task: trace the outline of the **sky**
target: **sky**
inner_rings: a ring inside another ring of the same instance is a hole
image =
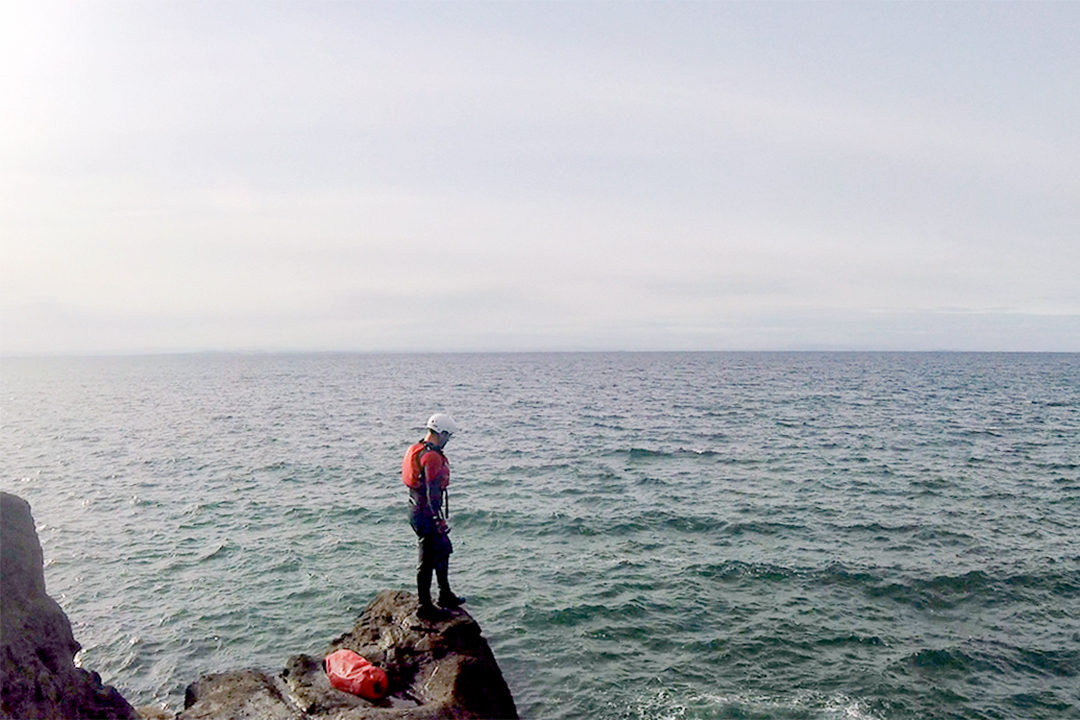
[[[92,354],[233,351],[890,350],[1080,351],[1080,3],[1072,2],[379,2],[0,0],[0,354]]]

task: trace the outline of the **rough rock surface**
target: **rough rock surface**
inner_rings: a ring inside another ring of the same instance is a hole
[[[407,592],[382,591],[369,605],[350,632],[336,638],[320,656],[296,655],[276,677],[257,670],[241,670],[204,676],[187,688],[184,710],[177,720],[464,720],[518,718],[514,701],[479,626],[465,610],[452,611],[444,620],[428,622],[416,618],[417,596]],[[141,715],[113,688],[102,684],[100,676],[74,666],[74,657],[80,648],[73,636],[70,621],[57,603],[46,594],[42,550],[28,503],[12,494],[0,493],[0,697],[0,718],[137,720]],[[341,647],[356,651],[387,672],[391,695],[377,704],[332,688],[323,669],[323,657]],[[161,717],[162,713],[143,710],[143,717]]]
[[[0,492],[0,718],[78,718],[133,719],[138,717],[136,711],[113,687],[103,685],[98,674],[74,667],[74,657],[81,647],[74,639],[69,619],[57,603],[46,594],[42,550],[28,503],[14,495]]]
[[[445,620],[430,622],[416,618],[417,596],[407,592],[383,591],[369,605],[350,632],[334,640],[320,656],[298,655],[290,658],[285,669],[275,678],[251,669],[207,676],[189,687],[180,720],[222,720],[232,718],[359,720],[414,720],[500,718],[518,718],[512,697],[479,626],[465,610],[454,611]],[[377,704],[331,688],[322,666],[324,656],[340,648],[352,649],[386,671],[390,682],[390,696]]]
[[[185,702],[187,708],[180,717],[190,720],[232,719],[237,720],[293,720],[301,716],[295,707],[283,694],[283,688],[271,678],[258,670],[241,670],[205,676],[187,688]]]

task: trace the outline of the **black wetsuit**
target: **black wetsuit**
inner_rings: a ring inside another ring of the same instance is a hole
[[[427,482],[422,473],[420,487],[410,488],[410,523],[418,538],[417,588],[421,604],[431,605],[430,591],[433,570],[436,576],[441,593],[450,595],[448,576],[449,557],[453,550],[451,542],[446,530],[445,518],[442,512],[443,507],[444,491],[438,482]],[[434,445],[426,443],[426,452],[443,453]]]

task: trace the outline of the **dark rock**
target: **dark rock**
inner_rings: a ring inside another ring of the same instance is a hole
[[[224,720],[228,718],[324,718],[336,720],[462,720],[518,718],[512,696],[478,624],[465,610],[453,610],[445,620],[429,622],[416,618],[417,596],[406,592],[384,591],[367,607],[350,632],[334,640],[320,656],[300,655],[292,657],[276,679],[252,670],[208,676],[189,687],[186,708],[178,720]],[[352,649],[386,671],[390,684],[390,695],[377,704],[331,688],[323,667],[323,657],[340,648]]]
[[[243,670],[207,675],[188,687],[180,720],[466,720],[518,718],[514,701],[476,621],[464,609],[449,611],[445,619],[430,622],[416,618],[417,596],[407,592],[383,591],[368,606],[350,632],[336,638],[320,656],[299,655],[292,657],[276,677],[257,670]],[[136,720],[141,716],[114,688],[103,684],[99,675],[73,666],[79,648],[64,610],[45,592],[43,554],[28,503],[15,496],[0,492],[1,560],[0,569],[0,718]],[[377,704],[332,688],[323,669],[323,657],[340,648],[352,649],[387,672],[391,694]],[[161,717],[163,711],[146,709],[144,717]]]
[[[297,708],[284,697],[279,686],[264,673],[254,670],[241,670],[205,676],[188,687],[185,694],[185,710],[179,717],[185,720],[207,720],[228,718],[234,720],[296,720],[303,717]]]
[[[14,495],[0,492],[0,718],[66,718],[136,719],[139,715],[114,688],[103,684],[99,675],[75,667],[73,660],[81,646],[74,639],[69,619],[57,603],[46,594],[42,550],[28,503]]]

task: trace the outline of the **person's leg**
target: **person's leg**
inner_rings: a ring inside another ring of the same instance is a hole
[[[440,542],[435,543],[438,554],[434,562],[434,569],[440,591],[438,604],[445,608],[457,608],[465,602],[465,598],[455,595],[451,590],[448,575],[449,558],[452,548],[448,537],[444,536],[439,538]]]
[[[432,536],[428,535],[419,538],[419,557],[417,571],[417,585],[419,604],[417,615],[420,619],[433,620],[444,619],[448,613],[433,604],[431,594],[432,573],[437,568],[437,551],[434,545]]]
[[[445,608],[454,608],[459,607],[465,602],[465,598],[454,594],[450,588],[448,577],[448,561],[435,565],[435,572],[438,582],[440,590],[438,604]]]
[[[417,587],[419,600],[421,607],[432,606],[431,588],[434,565],[430,544],[429,536],[420,536],[418,540]]]

